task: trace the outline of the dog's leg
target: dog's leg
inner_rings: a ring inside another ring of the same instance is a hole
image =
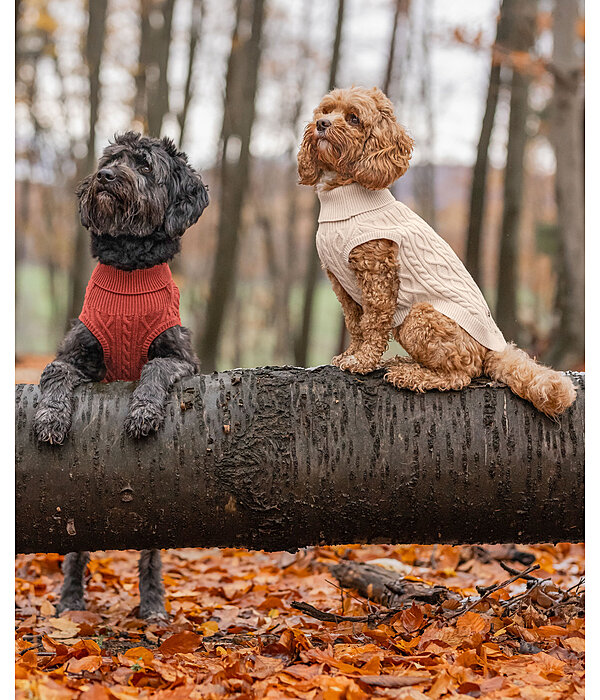
[[[169,617],[165,609],[164,602],[164,590],[161,573],[162,566],[160,550],[141,550],[138,567],[139,573],[140,606],[139,607],[139,617],[143,619],[154,621],[166,621]]]
[[[62,568],[64,579],[61,591],[59,603],[55,606],[58,613],[68,610],[84,610],[85,608],[83,579],[85,570],[90,558],[89,552],[73,552],[67,554],[64,559]]]
[[[168,394],[174,383],[197,372],[199,364],[191,345],[191,338],[189,330],[177,325],[161,333],[151,344],[148,354],[149,360],[143,368],[138,386],[133,393],[125,423],[125,429],[130,437],[140,438],[158,430],[164,421]]]
[[[377,239],[360,245],[353,249],[349,257],[349,264],[356,276],[362,295],[362,315],[359,322],[362,341],[357,350],[343,358],[338,365],[341,369],[359,373],[370,373],[379,366],[380,359],[387,347],[393,323],[393,317],[396,310],[399,284],[397,255],[399,250],[394,242],[386,239]]]
[[[346,327],[350,335],[350,346],[342,353],[334,357],[331,362],[332,365],[338,366],[343,358],[351,355],[358,350],[363,341],[362,332],[360,321],[362,314],[362,307],[354,301],[331,272],[327,269],[327,274],[331,282],[334,291],[342,307]]]
[[[483,360],[487,351],[454,321],[436,310],[429,304],[416,304],[411,310],[401,326],[393,330],[393,335],[411,356],[411,358],[396,358],[386,363],[387,369],[385,380],[399,388],[407,388],[420,393],[434,388],[441,391],[450,390],[460,390],[469,384],[472,378],[480,375],[483,370]]]
[[[73,406],[72,395],[75,388],[82,383],[92,381],[99,381],[105,374],[102,348],[99,342],[81,321],[76,321],[61,343],[55,360],[44,369],[40,381],[41,396],[33,424],[34,432],[38,440],[52,444],[62,444],[70,427]]]

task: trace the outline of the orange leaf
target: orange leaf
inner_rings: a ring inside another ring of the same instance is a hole
[[[457,629],[465,631],[471,634],[478,633],[486,633],[490,628],[490,621],[485,619],[480,615],[472,611],[469,611],[458,617],[456,624]]]
[[[413,603],[411,607],[401,612],[400,620],[405,630],[409,633],[416,632],[423,625],[423,613],[420,607],[417,606]]]
[[[173,635],[163,642],[158,649],[159,652],[166,656],[170,656],[176,653],[190,653],[196,650],[201,644],[201,637],[198,635],[190,631],[185,631]]]
[[[125,652],[124,656],[128,658],[132,659],[136,661],[141,661],[144,666],[148,665],[154,660],[154,656],[152,652],[145,647],[140,646],[129,649]]]
[[[71,673],[80,673],[84,671],[95,672],[102,664],[102,658],[99,656],[88,655],[79,659],[74,658],[70,659],[67,665],[67,671]]]
[[[101,684],[96,683],[91,686],[79,696],[79,700],[110,700],[110,696],[108,691]]]

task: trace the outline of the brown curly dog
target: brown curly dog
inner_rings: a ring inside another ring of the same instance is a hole
[[[426,223],[385,189],[407,171],[414,143],[396,120],[391,101],[378,89],[353,88],[333,90],[322,99],[305,131],[298,157],[300,183],[315,186],[321,203],[317,241],[319,256],[341,304],[351,341],[347,351],[333,358],[332,364],[355,373],[368,373],[379,367],[391,335],[401,344],[411,357],[396,357],[386,362],[386,380],[395,386],[421,392],[432,389],[457,390],[467,386],[474,377],[485,374],[508,385],[512,391],[552,418],[564,412],[574,401],[577,393],[569,377],[539,364],[512,343],[508,345],[496,325],[481,292],[455,253]]]

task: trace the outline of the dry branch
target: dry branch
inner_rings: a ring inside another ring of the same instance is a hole
[[[578,402],[555,423],[504,388],[482,384],[459,392],[417,394],[397,390],[382,381],[382,372],[356,377],[329,366],[308,370],[296,368],[263,368],[216,373],[187,379],[172,394],[165,424],[158,434],[137,442],[126,437],[122,429],[132,389],[131,383],[95,384],[77,389],[72,431],[63,446],[37,445],[30,428],[40,392],[36,385],[18,385],[16,399],[16,550],[22,552],[201,546],[229,546],[281,550],[313,545],[362,542],[433,543],[576,541],[583,540],[583,442],[584,376],[571,375],[578,388]]]

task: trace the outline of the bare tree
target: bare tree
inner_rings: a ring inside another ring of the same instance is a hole
[[[220,195],[217,251],[215,257],[208,300],[204,332],[200,345],[200,356],[204,372],[216,369],[217,357],[225,312],[235,289],[235,275],[241,214],[249,178],[251,132],[254,121],[258,71],[261,53],[261,38],[263,25],[265,0],[237,0],[236,16],[227,71],[225,100],[221,138],[222,144],[220,171]]]
[[[149,136],[160,136],[163,120],[169,109],[168,69],[171,41],[172,20],[175,0],[140,0],[140,44],[134,106],[135,118],[146,126]]]
[[[410,5],[410,0],[395,0],[395,6],[392,30],[388,52],[385,74],[382,85],[383,90],[389,97],[396,60],[397,36],[401,18],[407,18]]]
[[[189,108],[194,96],[195,74],[194,70],[199,40],[200,40],[204,10],[204,0],[192,0],[189,36],[188,58],[186,76],[182,109],[178,115],[178,120],[180,128],[179,141],[180,148],[183,147],[184,138]]]
[[[79,177],[83,177],[93,169],[96,157],[96,137],[95,133],[98,116],[100,97],[100,68],[103,54],[108,0],[93,0],[88,3],[88,27],[85,54],[88,70],[89,94],[89,108],[87,150],[85,158],[80,161],[78,171]],[[88,233],[78,224],[71,280],[71,295],[69,309],[69,319],[77,317],[81,309],[90,272],[91,262],[88,250]]]
[[[298,366],[305,366],[307,359],[307,354],[309,342],[315,291],[319,270],[319,261],[315,244],[310,246],[307,266],[305,275],[302,314],[300,330],[296,338],[295,347],[295,361]],[[337,78],[337,73],[339,64],[344,18],[345,0],[338,0],[336,27],[332,48],[328,86],[328,91],[334,89]],[[318,200],[315,204],[314,217],[314,228],[317,228],[320,205]]]
[[[518,341],[519,327],[517,312],[517,294],[518,280],[517,257],[519,230],[521,219],[525,151],[527,139],[526,122],[529,110],[528,101],[528,91],[530,78],[524,70],[518,69],[515,65],[512,72],[509,127],[508,132],[507,155],[504,184],[504,204],[500,245],[497,290],[496,317],[500,328],[508,339]],[[511,22],[510,49],[515,52],[526,53],[532,48],[535,38],[537,0],[505,0],[506,10],[512,17]]]
[[[484,214],[488,165],[488,153],[496,112],[501,82],[501,74],[503,51],[505,45],[508,26],[506,8],[506,0],[503,0],[498,21],[495,44],[492,48],[492,57],[486,102],[473,172],[471,187],[470,204],[466,251],[466,266],[476,282],[481,286],[481,242]]]
[[[572,367],[582,364],[584,356],[584,288],[585,280],[584,257],[584,207],[583,120],[582,58],[577,53],[576,25],[578,18],[578,0],[554,0],[554,41],[552,70],[555,78],[551,137],[556,157],[556,192],[558,212],[558,222],[561,239],[563,291],[559,296],[560,323],[555,344],[552,353],[552,361],[566,367]]]

